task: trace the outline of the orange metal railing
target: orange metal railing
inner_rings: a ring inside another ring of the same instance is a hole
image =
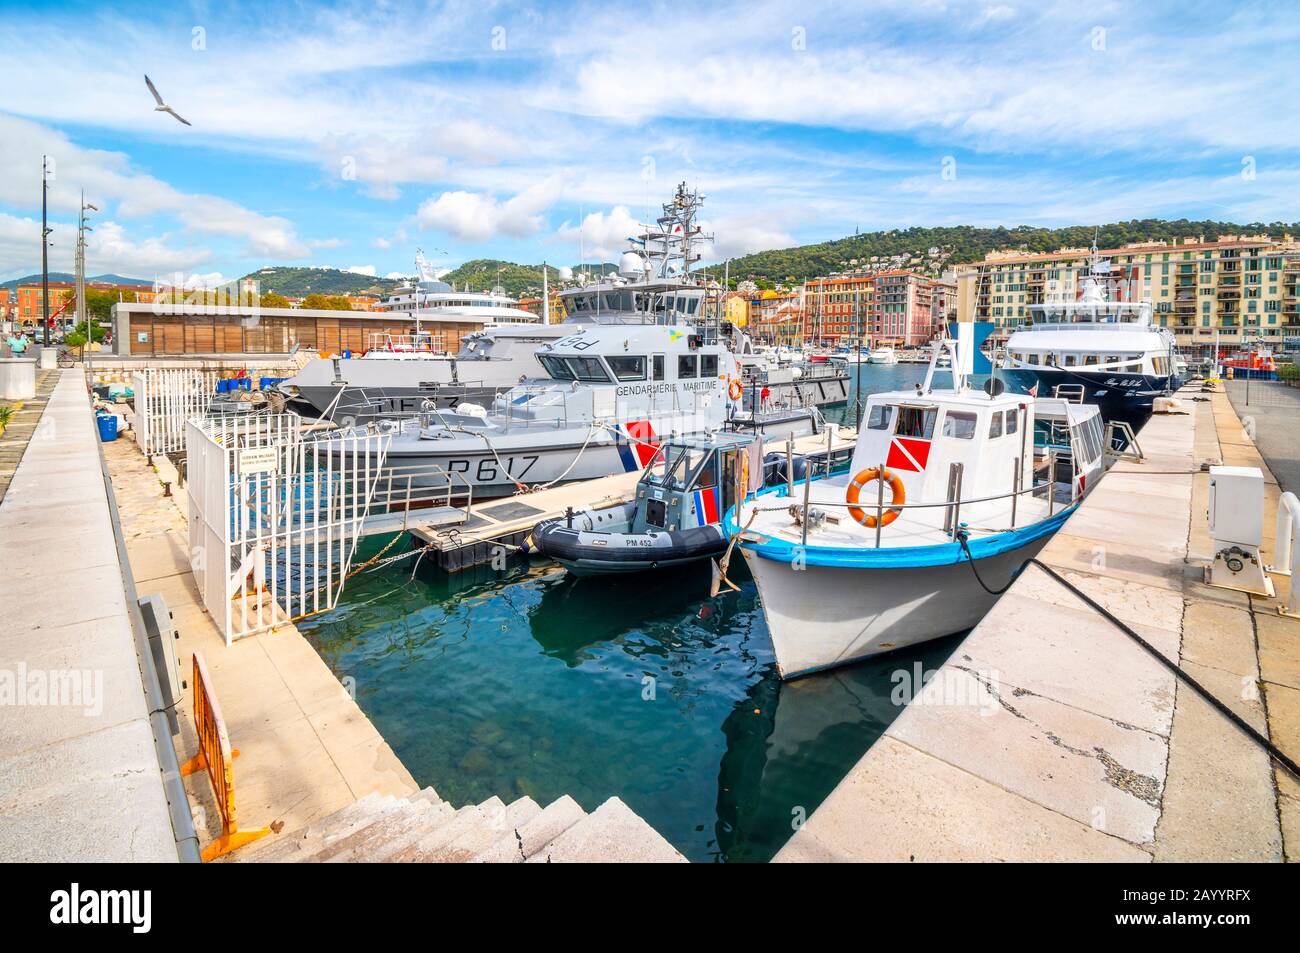
[[[238,831],[232,764],[239,752],[231,747],[227,730],[201,653],[195,651],[193,658],[193,718],[200,752],[181,766],[182,777],[206,768],[222,820],[222,835],[202,850],[202,861],[208,862],[273,832],[271,827],[247,831]]]

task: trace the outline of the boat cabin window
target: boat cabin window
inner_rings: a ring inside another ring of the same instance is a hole
[[[606,359],[610,369],[618,381],[640,381],[646,379],[646,358],[642,356],[633,356],[620,355],[616,356],[608,356]]]
[[[554,379],[559,380],[574,380],[574,375],[567,365],[562,359],[548,355],[539,355],[538,358],[543,365],[548,374]]]
[[[944,437],[954,437],[960,439],[973,439],[977,421],[977,415],[970,413],[948,411],[945,415],[942,433]]]
[[[679,447],[661,448],[647,470],[647,482],[672,490],[685,491],[697,487],[711,487],[717,484],[715,454],[709,450]]]
[[[695,378],[699,376],[698,371],[698,356],[693,354],[688,355],[679,355],[678,362],[678,379]]]
[[[1006,423],[1005,426],[1005,434],[1011,434],[1016,433],[1018,429],[1019,412],[1016,410],[1009,410],[1005,412]]]
[[[899,436],[926,439],[932,439],[934,426],[937,415],[937,408],[932,408],[900,406],[896,425],[895,434]]]
[[[700,354],[700,377],[707,378],[716,376],[718,371],[718,355],[714,354]]]
[[[565,360],[575,379],[581,381],[606,383],[610,381],[609,375],[599,358],[591,357],[570,357]]]
[[[871,406],[868,418],[867,425],[868,429],[879,430],[887,430],[891,419],[892,406],[881,404],[876,404]]]
[[[655,354],[652,359],[653,363],[653,381],[663,381],[665,378],[665,356],[661,354]]]
[[[1003,414],[1000,412],[995,412],[991,414],[990,420],[989,439],[998,438],[1003,435]]]
[[[634,311],[634,300],[632,291],[617,292],[607,293],[604,297],[604,307],[609,310],[622,311]]]

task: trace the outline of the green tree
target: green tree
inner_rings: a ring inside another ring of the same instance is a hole
[[[87,324],[91,325],[94,342],[102,342],[107,329],[99,323],[97,319],[79,324],[65,335],[65,343],[71,347],[80,347],[86,343],[86,336]]]
[[[260,306],[268,308],[288,308],[291,306],[288,298],[280,294],[273,292],[266,292],[260,296]]]

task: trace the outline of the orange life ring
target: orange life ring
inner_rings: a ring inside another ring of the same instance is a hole
[[[736,401],[740,399],[743,394],[743,383],[738,379],[733,378],[730,383],[728,389],[728,393],[731,400]]]
[[[892,495],[892,506],[885,510],[880,520],[880,526],[886,526],[896,520],[901,513],[900,507],[906,502],[905,490],[901,479],[891,471],[873,467],[861,471],[853,478],[846,492],[846,502],[852,504],[847,511],[855,521],[868,528],[875,528],[877,524],[877,516],[873,513],[868,513],[858,505],[861,490],[870,483],[882,478],[889,484]]]

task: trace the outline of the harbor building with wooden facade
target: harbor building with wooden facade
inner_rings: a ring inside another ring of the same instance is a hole
[[[358,311],[262,307],[254,303],[234,305],[207,305],[165,302],[116,304],[112,310],[113,351],[120,356],[145,357],[212,356],[240,354],[286,354],[296,348],[318,350],[324,353],[365,352],[377,335],[409,335],[415,330],[415,319],[406,312]],[[435,349],[456,352],[464,336],[483,329],[484,322],[463,315],[441,316],[422,314],[419,326],[433,336]]]

